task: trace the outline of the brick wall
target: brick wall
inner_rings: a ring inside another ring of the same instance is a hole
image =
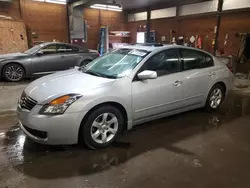
[[[189,38],[192,36],[196,37],[197,35],[202,37],[203,41],[203,49],[207,51],[212,53],[213,51],[212,43],[214,36],[214,28],[216,25],[216,17],[214,16],[208,16],[210,17],[191,18],[183,18],[178,21],[179,33],[180,36],[188,37]]]
[[[221,24],[221,26],[219,38],[219,47],[224,50],[225,53],[228,54],[237,54],[240,44],[240,38],[236,38],[235,35],[237,33],[250,33],[250,12],[243,12],[239,13],[233,13],[222,15]],[[227,44],[225,44],[225,39],[227,33],[229,37]]]
[[[40,2],[28,0],[21,0],[22,13],[22,17],[29,31],[28,33],[30,34],[34,31],[38,37],[32,40],[36,41],[53,41],[54,39],[57,41],[67,42],[68,40],[68,28],[67,15],[66,6],[57,4]]]
[[[213,34],[214,28],[216,24],[216,18],[214,17],[199,17],[201,18],[193,17],[188,17],[184,18],[179,18],[181,19],[173,18],[155,19],[150,21],[150,26],[151,30],[155,30],[156,34],[156,41],[160,43],[162,42],[161,40],[162,36],[164,36],[166,40],[162,43],[169,43],[170,41],[170,31],[172,30],[176,31],[175,37],[183,36],[185,38],[189,38],[192,36],[196,37],[196,35],[198,35],[202,36],[203,40],[203,49],[212,52],[212,44]],[[136,42],[136,34],[138,26],[147,24],[146,23],[146,21],[142,21],[138,22],[129,22],[128,24],[128,28],[130,28],[131,34],[132,35],[131,40],[132,43]]]
[[[132,43],[136,43],[136,40],[137,32],[146,31],[146,29],[144,28],[146,24],[146,21],[138,21],[136,22],[129,22],[127,28],[128,26],[128,30],[131,32],[131,37],[129,42]]]
[[[166,19],[161,19],[151,20],[150,26],[151,24],[151,30],[155,30],[156,34],[156,41],[160,43],[162,42],[161,39],[162,36],[165,36],[166,39],[164,43],[169,43],[170,39],[170,30],[175,30],[178,34],[179,32],[179,26],[177,20],[174,18],[170,18]]]
[[[156,36],[157,42],[161,42],[161,37],[165,35],[167,43],[169,42],[170,34],[170,30],[176,30],[176,36],[192,37],[191,36],[201,35],[203,39],[203,49],[210,52],[213,52],[212,42],[214,37],[214,28],[216,25],[216,15],[210,15],[208,16],[200,16],[182,17],[178,19],[174,18],[155,19],[150,21],[151,29],[156,31]],[[231,55],[236,54],[239,48],[240,39],[235,37],[235,33],[239,32],[244,33],[250,33],[250,12],[238,12],[236,13],[227,13],[222,15],[220,32],[218,44],[219,50],[226,54]],[[138,22],[129,22],[128,27],[131,32],[131,42],[136,42],[136,35],[137,29],[139,25],[145,25],[147,21],[140,21]],[[229,39],[226,45],[224,45],[226,33],[227,35],[228,33]]]
[[[35,41],[53,41],[54,39],[58,41],[63,41],[68,42],[68,27],[66,7],[65,5],[54,4],[50,3],[46,3],[29,0],[20,0],[20,5],[21,9],[19,8],[19,4],[18,0],[13,0],[13,3],[8,3],[0,2],[0,15],[4,15],[9,16],[16,20],[23,20],[27,27],[29,36],[29,41],[31,41],[31,33],[34,32],[37,34],[37,38],[33,39]]]
[[[19,6],[19,0],[14,0],[10,3],[11,2],[0,2],[0,15],[9,16],[16,20],[20,20],[21,18]]]

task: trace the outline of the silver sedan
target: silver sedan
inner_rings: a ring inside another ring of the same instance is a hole
[[[26,87],[19,101],[17,109],[19,115],[21,128],[26,134],[30,138],[40,143],[47,144],[73,144],[81,142],[94,149],[101,148],[108,146],[118,137],[121,132],[131,129],[135,125],[167,116],[198,108],[204,107],[210,111],[218,109],[223,101],[228,91],[232,88],[233,75],[228,68],[215,57],[201,50],[174,45],[170,45],[163,47],[129,46],[116,50],[101,57],[93,61],[84,68],[77,68],[53,74],[39,79],[33,82]]]

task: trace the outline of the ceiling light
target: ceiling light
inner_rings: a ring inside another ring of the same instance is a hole
[[[122,9],[120,5],[114,4],[96,4],[89,6],[92,8],[104,10],[117,11],[122,11]]]
[[[45,2],[50,3],[62,4],[66,4],[66,1],[64,0],[45,0]]]
[[[34,0],[32,1],[36,1],[48,3],[63,4],[66,4],[66,0]]]

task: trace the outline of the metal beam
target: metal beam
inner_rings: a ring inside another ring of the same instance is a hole
[[[85,27],[83,13],[83,4],[89,1],[85,0],[81,0],[83,1],[78,1],[70,4],[67,6],[68,10],[67,15],[68,13],[69,25],[69,29],[70,39],[86,39]]]
[[[221,21],[221,14],[224,0],[219,0],[218,3],[217,13],[216,18],[216,27],[217,27],[215,35],[215,40],[214,51],[214,55],[215,55],[218,48],[218,41],[220,29]]]
[[[98,4],[108,2],[105,0],[82,0],[78,2],[82,2],[82,4],[83,8],[88,8],[92,5],[94,4]]]
[[[147,16],[146,31],[146,42],[149,43],[150,41],[150,31],[151,29],[150,28],[151,24],[150,26],[151,15],[151,11],[150,7],[148,7],[147,12]]]

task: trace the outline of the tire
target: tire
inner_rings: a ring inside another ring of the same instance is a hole
[[[83,66],[85,66],[91,62],[93,60],[83,60],[80,64],[81,68]]]
[[[210,91],[207,98],[205,108],[208,111],[214,111],[218,109],[221,105],[225,98],[225,92],[226,92],[224,87],[220,84],[217,84],[213,86]]]
[[[120,111],[116,108],[112,106],[103,106],[99,108],[98,108],[89,114],[86,120],[82,122],[79,137],[80,142],[85,143],[89,148],[94,149],[99,149],[104,148],[108,146],[113,142],[115,141],[122,131],[123,130],[124,122],[124,118]]]
[[[11,63],[6,65],[5,65],[2,72],[3,76],[3,77],[6,81],[15,82],[22,80],[25,74],[25,72],[24,68],[20,65],[16,63]]]

